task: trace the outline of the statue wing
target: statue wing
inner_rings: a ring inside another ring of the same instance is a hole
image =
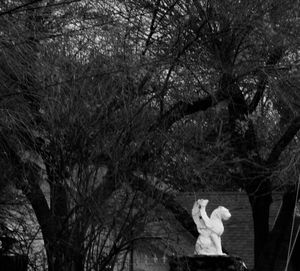
[[[203,221],[203,222],[208,229],[212,229],[213,227],[213,225],[210,218],[208,216],[206,212],[206,206],[204,206],[200,208],[200,214]]]
[[[202,219],[200,219],[201,213],[200,215],[200,210],[198,202],[196,201],[194,204],[192,211],[192,216],[195,224],[196,224],[198,232],[201,233],[201,230],[203,230],[203,228],[206,228],[204,223]]]

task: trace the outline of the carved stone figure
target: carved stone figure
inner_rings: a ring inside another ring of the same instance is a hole
[[[221,236],[224,232],[224,228],[222,220],[228,220],[231,216],[231,215],[228,209],[222,206],[220,206],[212,212],[210,217],[208,217],[206,211],[206,207],[209,201],[206,199],[198,199],[194,204],[192,211],[192,216],[195,223],[197,227],[199,234],[195,247],[195,255],[227,255],[222,251],[221,240]]]

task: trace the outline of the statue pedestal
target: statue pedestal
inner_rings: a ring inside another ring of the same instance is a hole
[[[26,271],[27,269],[28,261],[28,257],[29,256],[16,254],[12,255],[1,255],[0,253],[0,267],[2,271]]]
[[[174,257],[170,259],[169,264],[170,268],[169,271],[247,271],[247,269],[240,258],[232,256],[223,256],[215,255],[217,256],[200,255],[196,255],[191,257],[186,256],[182,257],[177,257],[179,258]]]

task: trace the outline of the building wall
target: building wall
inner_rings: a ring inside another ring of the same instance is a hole
[[[160,253],[151,253],[147,254],[136,252],[134,259],[135,259],[134,271],[169,271],[168,259],[163,255]]]

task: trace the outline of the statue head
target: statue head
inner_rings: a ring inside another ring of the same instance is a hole
[[[231,216],[231,215],[228,209],[222,206],[220,206],[214,210],[211,215],[213,217],[217,217],[222,220],[228,220]]]

